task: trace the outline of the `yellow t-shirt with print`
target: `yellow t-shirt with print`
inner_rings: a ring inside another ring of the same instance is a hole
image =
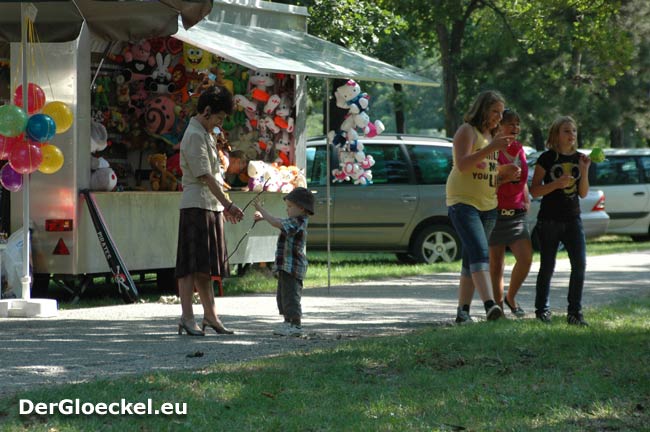
[[[497,207],[496,183],[497,177],[497,157],[498,153],[494,152],[479,163],[464,172],[458,170],[454,154],[453,167],[446,183],[446,205],[451,206],[460,203],[471,205],[481,211],[486,211],[491,210]],[[476,152],[489,144],[488,140],[482,135],[478,129],[474,128],[477,137],[473,144],[472,152]]]

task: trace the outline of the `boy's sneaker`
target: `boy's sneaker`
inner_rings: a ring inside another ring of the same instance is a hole
[[[544,311],[542,312],[536,312],[536,318],[541,321],[545,323],[550,324],[551,322],[551,312],[549,311]]]
[[[302,335],[302,327],[298,325],[287,323],[284,324],[286,325],[282,328],[278,328],[274,333],[274,334],[282,336],[293,336],[297,337]]]
[[[567,322],[569,325],[588,326],[590,325],[584,320],[582,313],[578,312],[579,313],[571,313],[567,314]]]
[[[284,335],[287,331],[287,327],[289,327],[290,323],[286,321],[282,323],[277,325],[273,328],[273,334],[276,335]]]
[[[455,323],[460,324],[471,323],[474,321],[473,320],[467,311],[463,310],[462,308],[458,307],[457,310],[457,315],[455,321]]]
[[[495,304],[489,308],[486,312],[486,317],[488,321],[497,320],[504,317],[503,311],[499,305]]]

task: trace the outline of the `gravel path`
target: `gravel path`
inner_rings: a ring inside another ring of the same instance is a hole
[[[180,313],[180,305],[154,304],[126,305],[59,311],[59,317],[46,319],[0,318],[0,334],[4,335],[0,348],[0,397],[40,385],[83,382],[95,379],[147,372],[184,369],[196,370],[216,362],[233,363],[280,354],[288,351],[307,350],[331,346],[343,340],[372,336],[403,333],[440,323],[450,324],[455,316],[458,274],[444,273],[424,276],[324,288],[309,289],[304,292],[303,303],[305,336],[298,338],[285,338],[272,335],[270,328],[280,320],[276,312],[274,295],[261,295],[217,298],[218,306],[223,321],[237,332],[232,336],[209,334],[202,338],[178,337],[175,324]],[[622,297],[632,298],[650,291],[650,252],[588,257],[588,271],[583,303],[586,307],[609,302]],[[551,296],[552,306],[559,314],[565,311],[569,264],[566,260],[557,263]],[[518,298],[521,305],[528,312],[533,312],[534,286],[538,265],[533,263],[533,269]],[[480,317],[481,304],[476,295],[472,311]],[[200,306],[195,306],[195,312],[199,318],[202,312]],[[198,351],[204,354],[200,357],[187,357]]]

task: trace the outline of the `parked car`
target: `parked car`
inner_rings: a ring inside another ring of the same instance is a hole
[[[356,185],[349,182],[331,183],[329,204],[331,249],[346,251],[375,251],[394,252],[401,261],[431,263],[441,261],[450,262],[461,258],[461,243],[448,217],[445,201],[445,184],[452,167],[452,145],[450,139],[385,134],[374,138],[362,140],[367,155],[372,155],[376,163],[372,168],[373,183],[365,186]],[[316,192],[315,215],[310,218],[308,248],[324,250],[327,246],[327,182],[332,178],[327,169],[326,144],[324,138],[307,141],[307,178],[309,188]],[[588,231],[596,236],[605,232],[601,222],[608,217],[602,208],[604,201],[602,193],[581,202],[585,224],[589,225],[590,213],[599,213],[594,217],[600,228]],[[330,171],[339,166],[336,151],[331,151],[330,156]],[[534,209],[530,214],[532,225],[537,214]]]

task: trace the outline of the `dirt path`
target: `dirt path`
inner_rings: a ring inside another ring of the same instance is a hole
[[[0,319],[0,332],[3,336],[0,346],[0,396],[6,396],[20,390],[46,384],[71,383],[143,372],[201,368],[216,362],[240,362],[296,350],[306,350],[334,345],[342,340],[378,335],[397,334],[440,323],[451,323],[455,315],[458,275],[449,273],[416,277],[306,290],[303,299],[305,337],[299,338],[285,338],[273,336],[270,329],[279,321],[273,295],[262,295],[218,298],[217,302],[223,321],[237,332],[233,336],[224,336],[211,333],[202,338],[178,337],[175,324],[180,311],[180,305],[150,304],[127,305],[59,311],[59,317],[51,319]],[[584,299],[585,307],[606,303],[624,297],[633,298],[650,292],[650,252],[589,257]],[[565,311],[568,280],[568,261],[558,261],[551,294],[552,308],[560,314]],[[519,301],[527,312],[533,312],[534,286],[538,264],[534,264],[527,282],[521,290]],[[480,318],[481,304],[476,297],[472,310]],[[198,351],[203,352],[203,357],[187,357]],[[200,316],[201,306],[195,306],[195,312]]]

